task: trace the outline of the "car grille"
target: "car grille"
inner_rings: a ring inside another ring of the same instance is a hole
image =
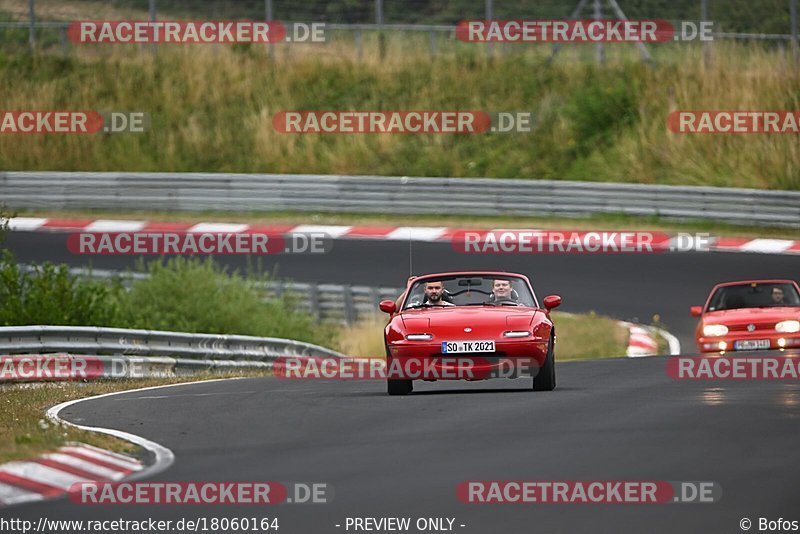
[[[748,325],[753,324],[756,326],[754,331],[773,330],[775,326],[775,322],[758,322],[756,323],[749,323],[730,325],[728,327],[730,332],[748,332]]]

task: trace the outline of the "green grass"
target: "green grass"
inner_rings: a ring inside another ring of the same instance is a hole
[[[217,47],[191,46],[161,47],[156,56],[130,48],[78,47],[68,58],[55,55],[0,55],[0,90],[4,95],[4,109],[86,109],[143,111],[151,113],[152,129],[146,134],[72,136],[0,135],[0,168],[19,170],[176,171],[361,174],[565,179],[670,184],[695,184],[800,190],[800,146],[795,135],[676,135],[666,129],[667,114],[674,109],[800,109],[800,71],[789,66],[786,54],[769,45],[724,42],[714,43],[711,66],[704,66],[699,46],[670,44],[654,48],[659,63],[654,67],[641,63],[632,47],[609,47],[609,61],[601,68],[582,58],[591,56],[591,48],[577,48],[578,60],[568,53],[549,64],[547,47],[521,47],[489,59],[481,47],[453,45],[433,59],[428,55],[426,39],[390,40],[390,54],[383,60],[369,47],[359,60],[350,42],[336,40],[326,45],[280,47],[272,60],[259,46]],[[288,135],[275,132],[271,119],[281,109],[478,109],[490,111],[533,111],[536,129],[528,134],[437,135]]]

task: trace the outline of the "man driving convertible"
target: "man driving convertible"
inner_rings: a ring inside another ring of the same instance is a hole
[[[431,282],[426,282],[424,291],[425,297],[423,303],[435,306],[454,306],[454,304],[445,299],[446,293],[442,281],[433,281]]]
[[[502,301],[518,303],[519,296],[515,290],[513,290],[510,280],[494,279],[492,287],[492,294],[489,300],[496,302]]]
[[[444,287],[442,281],[425,282],[423,302],[416,301],[409,304],[411,305],[416,305],[423,304],[433,306],[455,306]],[[396,300],[396,307],[400,307],[406,293],[402,293]],[[416,277],[413,276],[409,278],[409,282],[413,281]]]

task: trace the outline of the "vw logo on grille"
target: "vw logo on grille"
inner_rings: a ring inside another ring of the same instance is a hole
[[[468,333],[472,331],[472,328],[468,327],[466,327],[465,329],[464,327],[464,332],[467,332]]]
[[[756,330],[756,328],[755,324],[749,324],[747,327],[747,331],[752,332]]]

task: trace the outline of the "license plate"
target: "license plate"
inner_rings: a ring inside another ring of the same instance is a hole
[[[495,341],[442,341],[442,354],[466,353],[487,352],[495,352]]]
[[[736,341],[734,344],[734,350],[747,350],[770,349],[770,340],[743,340],[741,341]]]

